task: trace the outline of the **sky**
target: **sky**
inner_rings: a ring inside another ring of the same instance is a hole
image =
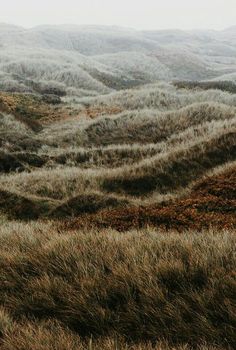
[[[46,24],[75,24],[82,25],[86,24],[105,25],[115,25],[139,29],[144,29],[148,30],[157,29],[222,29],[236,25],[236,0],[82,0],[0,0],[0,22],[29,27]]]

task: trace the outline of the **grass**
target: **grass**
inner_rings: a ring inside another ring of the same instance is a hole
[[[0,199],[1,213],[4,213],[7,217],[22,220],[28,220],[37,219],[42,216],[48,215],[48,213],[52,210],[58,205],[53,200],[49,200],[30,196],[20,195],[22,194],[4,190],[0,190],[0,195],[1,195]]]
[[[159,83],[100,96],[80,97],[63,97],[60,104],[53,104],[56,100],[28,94],[0,94],[0,350],[65,350],[70,349],[143,350],[232,350],[235,343],[235,256],[236,204],[235,200],[236,124],[235,112],[236,100],[233,94],[217,90],[201,90],[181,89],[166,83]],[[60,72],[59,78],[77,79],[69,73]],[[59,94],[63,86],[52,84]],[[42,84],[37,87],[46,89],[48,84]],[[41,127],[35,130],[35,122]]]
[[[121,169],[119,174],[118,172],[103,181],[103,188],[108,191],[123,191],[129,194],[138,195],[143,195],[151,192],[157,189],[160,193],[164,193],[178,189],[180,187],[184,187],[191,183],[197,177],[203,175],[206,171],[230,161],[235,160],[236,150],[235,137],[236,133],[232,130],[216,136],[209,140],[192,145],[187,149],[181,148],[162,155],[155,156],[132,167]]]
[[[35,334],[39,343],[48,342],[50,347],[56,340],[55,334],[63,327],[62,337],[73,342],[85,340],[93,335],[95,347],[100,338],[122,337],[127,344],[149,342],[153,344],[164,340],[172,346],[208,344],[224,347],[233,346],[235,340],[233,307],[235,299],[235,281],[234,277],[235,257],[234,251],[235,239],[235,232],[226,231],[221,233],[213,230],[207,232],[167,233],[151,229],[138,231],[134,230],[124,234],[109,230],[74,231],[69,234],[58,229],[54,224],[40,223],[19,224],[14,222],[7,222],[1,226],[0,240],[1,244],[1,284],[0,295],[1,305],[4,309],[1,323],[3,348],[12,344],[18,349],[21,342],[26,342],[25,349],[31,349],[36,342]],[[12,335],[19,334],[19,338]]]
[[[74,218],[65,225],[66,228],[78,229],[87,225],[94,225],[101,228],[112,228],[122,232],[134,228],[138,229],[149,226],[155,227],[159,227],[165,230],[173,230],[180,232],[187,229],[200,230],[207,228],[214,227],[219,229],[223,228],[236,229],[236,196],[235,189],[236,173],[235,162],[219,168],[212,173],[207,175],[201,180],[197,181],[186,191],[179,194],[164,197],[158,203],[157,199],[147,202],[140,202],[135,205],[130,203],[127,209],[120,207],[112,209],[105,209],[95,215],[93,214],[78,218]]]
[[[140,88],[127,90],[118,92],[114,92],[104,96],[90,97],[79,98],[77,102],[87,107],[92,106],[98,108],[102,106],[106,108],[110,107],[117,108],[121,108],[124,110],[131,110],[154,109],[161,111],[176,110],[194,103],[202,103],[209,102],[220,103],[236,107],[236,100],[235,95],[227,92],[213,89],[205,91],[200,91],[181,89],[180,90],[169,84],[158,83],[145,86]]]
[[[111,118],[108,116],[97,119],[90,124],[86,129],[86,145],[103,145],[120,144],[124,143],[128,144],[141,143],[139,144],[156,143],[165,140],[172,135],[180,133],[191,127],[195,127],[203,123],[220,120],[229,120],[235,117],[235,108],[224,105],[213,103],[196,103],[175,111],[167,112],[162,112],[155,110],[148,110],[125,112]]]
[[[232,81],[225,81],[221,80],[223,81],[205,81],[201,82],[195,81],[179,81],[174,83],[175,86],[179,88],[190,89],[201,89],[205,90],[214,89],[218,89],[224,91],[226,91],[232,93],[236,93],[236,84]]]
[[[90,193],[85,193],[71,198],[55,208],[49,215],[49,216],[54,218],[63,219],[67,217],[76,217],[82,214],[87,213],[95,213],[105,208],[124,207],[130,203],[124,199],[119,199],[114,196],[110,196],[104,195],[100,193],[96,193],[88,192]]]
[[[70,331],[61,327],[61,325],[56,322],[43,322],[41,323],[26,323],[23,328],[21,325],[14,325],[11,331],[7,331],[6,338],[2,345],[2,350],[10,350],[13,348],[17,350],[44,350],[46,345],[48,350],[52,350],[56,348],[59,350],[98,350],[102,349],[107,350],[183,350],[190,350],[191,348],[186,344],[182,346],[174,347],[163,341],[155,345],[149,342],[137,344],[128,343],[120,337],[108,337],[94,340],[92,337],[86,340],[81,340],[79,336],[77,336]],[[197,347],[198,350],[222,350],[222,347],[212,346],[205,344]]]
[[[235,254],[236,228],[236,105],[234,45],[232,41],[233,28],[222,32],[193,33],[180,31],[142,32],[110,27],[108,35],[106,27],[47,26],[28,30],[0,24],[0,88],[6,92],[0,92],[0,350],[234,350],[236,341],[235,297],[236,293]],[[176,81],[170,84],[170,79],[209,79],[204,81]]]

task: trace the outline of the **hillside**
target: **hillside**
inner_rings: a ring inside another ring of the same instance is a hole
[[[138,208],[145,203],[150,207],[167,200],[174,201],[173,205],[182,205],[181,198],[187,195],[196,181],[200,181],[205,176],[219,167],[226,167],[236,160],[236,99],[233,93],[217,90],[185,89],[171,84],[157,84],[96,97],[77,98],[73,103],[57,101],[55,105],[44,96],[14,93],[1,93],[0,98],[1,117],[0,122],[0,131],[1,147],[0,151],[1,165],[0,186],[3,198],[1,209],[9,218],[26,219],[28,214],[24,212],[24,203],[31,203],[32,207],[31,218],[62,217],[68,218],[102,210],[129,206]],[[197,227],[201,227],[200,223],[196,222]]]
[[[140,31],[118,27],[78,26],[45,26],[29,29],[1,24],[0,29],[0,350],[233,350],[235,346],[235,294],[236,170],[236,44],[235,27],[222,31]]]
[[[56,88],[71,95],[98,94],[105,94],[112,91],[162,80],[207,80],[214,79],[235,81],[234,76],[236,65],[236,41],[233,27],[221,32],[213,31],[200,32],[166,31],[147,32],[116,27],[88,26],[44,26],[27,29],[1,24],[0,29],[0,90],[24,92],[36,92]]]

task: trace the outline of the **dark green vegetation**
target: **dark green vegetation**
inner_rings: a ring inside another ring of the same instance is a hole
[[[218,89],[224,91],[226,91],[232,93],[236,93],[236,84],[232,81],[204,81],[200,82],[196,81],[178,81],[173,84],[176,86],[176,87],[186,89],[201,89],[205,90],[214,89]]]

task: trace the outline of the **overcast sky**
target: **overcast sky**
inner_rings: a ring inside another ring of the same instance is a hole
[[[30,27],[43,24],[85,24],[116,25],[136,28],[139,29],[165,29],[169,28],[192,29],[222,29],[236,24],[236,0],[0,0],[0,22],[15,24]]]

